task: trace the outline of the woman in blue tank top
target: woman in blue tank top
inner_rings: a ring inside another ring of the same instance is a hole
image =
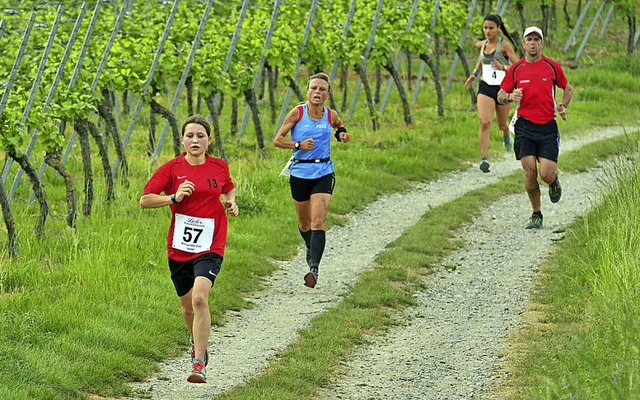
[[[298,229],[306,244],[306,258],[309,270],[304,277],[304,284],[311,288],[315,287],[318,277],[318,270],[325,246],[325,222],[335,183],[334,167],[330,155],[330,142],[333,135],[338,141],[346,143],[350,141],[350,137],[336,111],[323,106],[329,97],[331,86],[329,77],[324,72],[310,76],[307,86],[307,102],[294,108],[286,116],[274,139],[275,146],[279,148],[292,149],[292,160],[289,171],[291,192],[298,218]],[[291,140],[285,136],[291,131]],[[332,134],[334,127],[337,131]]]

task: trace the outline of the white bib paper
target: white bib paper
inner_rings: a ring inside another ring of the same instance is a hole
[[[280,173],[279,176],[283,176],[287,177],[290,176],[290,172],[291,166],[293,162],[293,157],[291,157],[286,164]]]
[[[515,125],[518,118],[517,110],[516,110],[508,126],[509,131],[513,134],[515,135]]]
[[[492,67],[491,64],[483,64],[482,67],[483,67],[482,76],[483,80],[489,85],[495,86],[500,84],[505,76],[506,72],[502,70],[497,70]]]
[[[175,221],[172,247],[179,250],[192,253],[197,253],[209,250],[212,244],[214,229],[214,219],[193,217],[181,214],[175,214]]]

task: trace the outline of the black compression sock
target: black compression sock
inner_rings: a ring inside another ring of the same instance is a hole
[[[303,232],[299,227],[299,231],[301,235],[304,240],[305,244],[307,248],[310,248],[310,244],[312,235],[312,231],[310,230]]]
[[[324,230],[311,230],[311,239],[310,243],[311,249],[311,257],[310,266],[313,267],[318,268],[324,251],[326,239],[325,232]]]

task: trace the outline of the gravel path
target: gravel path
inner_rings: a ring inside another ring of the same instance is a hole
[[[403,317],[408,323],[373,339],[373,345],[361,347],[344,366],[343,371],[319,397],[329,399],[441,399],[490,398],[486,393],[498,378],[495,371],[506,336],[524,309],[538,265],[550,250],[550,245],[560,234],[553,232],[584,212],[593,204],[596,178],[596,171],[572,176],[560,173],[564,196],[560,203],[552,206],[543,187],[544,230],[531,232],[522,228],[531,211],[525,193],[500,200],[499,204],[489,205],[479,217],[460,234],[467,246],[442,261],[442,267],[425,280],[429,289],[415,295],[418,305],[407,310]],[[432,183],[419,185],[409,192],[385,196],[361,211],[348,216],[348,224],[327,231],[327,244],[316,289],[310,290],[302,285],[305,263],[302,251],[290,261],[280,263],[280,268],[266,281],[266,289],[250,299],[256,304],[255,308],[227,315],[224,326],[214,328],[210,339],[211,365],[224,365],[212,373],[209,385],[194,385],[186,382],[189,360],[187,350],[182,357],[169,359],[160,365],[161,371],[144,382],[131,385],[138,396],[130,399],[205,399],[228,390],[254,376],[281,350],[296,339],[298,330],[307,327],[313,316],[338,303],[363,270],[371,267],[375,258],[386,246],[419,220],[429,209],[451,201],[468,192],[488,185],[519,169],[519,163],[510,155],[492,163],[491,174],[482,174],[475,164],[463,171],[450,174]],[[623,129],[613,128],[596,132],[580,139],[563,141],[562,151],[578,148],[589,142],[623,134]]]

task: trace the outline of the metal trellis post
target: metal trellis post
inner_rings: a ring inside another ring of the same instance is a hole
[[[387,83],[386,91],[381,103],[379,110],[380,113],[383,113],[386,107],[393,85],[393,77],[390,77]],[[413,21],[415,18],[420,0],[414,0],[413,6],[410,15],[405,31],[405,34],[409,34],[412,27]],[[394,64],[395,69],[398,70],[402,53],[402,50],[400,49],[396,57]],[[411,71],[408,72],[411,73]]]
[[[459,44],[460,47],[462,47],[466,38],[471,20],[473,18],[473,14],[476,6],[476,0],[473,0],[470,8],[462,35]],[[447,95],[450,89],[452,82],[453,76],[457,67],[459,60],[459,56],[456,51],[448,77],[447,82],[444,93],[445,97]]]
[[[599,39],[603,39],[603,38],[605,34],[613,12],[615,7],[615,3],[612,1],[610,4],[610,6],[606,16],[604,20],[602,28],[598,37]]]
[[[123,147],[126,148],[133,131],[134,126],[143,104],[145,95],[147,95],[154,74],[158,63],[163,51],[164,45],[167,39],[176,14],[179,6],[180,0],[176,0],[173,7],[166,24],[156,52],[148,73],[145,83],[142,89],[142,94],[139,99],[133,114],[123,141]],[[116,166],[119,165],[119,161],[117,161]]]
[[[417,100],[418,95],[425,69],[426,63],[422,60],[416,83],[414,93],[412,100],[414,104]],[[427,40],[427,45],[430,45],[431,41],[431,36],[433,33],[437,19],[438,11],[439,13],[440,0],[436,0],[434,7],[434,14],[433,14],[429,33],[431,34]],[[476,0],[473,0],[472,8],[475,7]]]
[[[366,74],[366,66],[375,37],[375,34],[382,10],[383,0],[379,0],[377,5],[376,14],[374,18],[369,37],[368,42],[363,55],[363,59],[361,68],[364,74]],[[352,118],[359,95],[360,88],[361,84],[361,80],[358,76],[347,120],[350,121]]]
[[[74,71],[69,83],[68,88],[71,89],[74,87],[81,70],[83,60],[92,35],[94,26],[97,22],[101,4],[101,2],[97,2],[87,31],[83,43]],[[74,129],[71,135],[65,151],[62,157],[61,162],[65,164],[77,135]]]
[[[27,43],[31,33],[36,17],[35,13],[32,13],[26,29],[24,33],[22,42],[19,50],[15,60],[2,98],[0,101],[0,118],[3,113],[8,100],[9,95],[14,83],[22,58],[25,53]]]
[[[180,100],[180,96],[183,88],[189,75],[191,67],[195,58],[196,53],[209,16],[210,11],[213,5],[213,0],[208,0],[208,1],[206,6],[193,42],[187,62],[184,68],[173,98],[170,109],[171,113],[175,113]],[[166,135],[167,135],[169,126],[168,121],[165,121],[162,133],[159,138],[158,143],[154,151],[153,159],[155,160],[159,157]],[[113,172],[117,171],[117,164]]]
[[[574,58],[574,61],[577,62],[592,33],[594,29],[598,19],[604,8],[606,2],[603,2],[598,9],[588,29]]]
[[[294,69],[294,75],[292,79],[296,79],[298,71],[301,61],[301,56],[306,46],[313,21],[315,16],[318,0],[313,0],[312,3],[303,38],[298,54],[296,62]],[[278,121],[274,134],[274,138],[275,137],[279,128],[282,123],[287,112],[288,106],[289,101],[292,93],[291,87],[289,87],[286,94]]]
[[[83,3],[77,18],[75,24],[59,65],[47,99],[43,108],[44,111],[51,102],[64,71],[64,67],[70,56],[73,45],[75,42],[83,20],[86,10],[86,3]],[[43,161],[38,172],[39,179],[41,179],[44,173],[47,164]],[[34,196],[32,192],[30,202]]]
[[[352,0],[345,24],[343,30],[340,44],[345,42],[348,35],[348,30],[351,24],[355,11],[356,1],[358,0]],[[339,65],[340,58],[335,58],[330,72],[330,80],[333,81]]]
[[[48,58],[63,12],[64,6],[60,4],[54,22],[50,31],[49,37],[39,64],[36,76],[33,83],[30,93],[21,118],[21,123],[24,124],[27,122],[36,94],[41,82]],[[8,195],[8,199],[10,202],[17,189],[23,173],[22,169],[18,170],[11,189]],[[36,141],[38,129],[34,129],[31,135],[30,141],[25,152],[25,157],[29,157]],[[12,159],[8,159],[6,166],[6,172],[8,172]],[[42,112],[46,112],[44,106]],[[6,179],[4,175],[2,179]]]
[[[592,0],[589,0],[585,6],[584,7],[579,18],[576,23],[563,49],[564,52],[567,52],[573,41],[579,29],[581,24],[586,16],[589,9],[592,3]]]
[[[263,47],[257,70],[252,86],[253,90],[257,91],[262,75],[265,59],[265,55],[268,50],[269,49],[273,33],[275,29],[281,1],[277,0],[275,2],[269,29],[268,30]],[[243,136],[248,123],[249,117],[251,112],[250,107],[247,107],[243,119],[239,133],[238,140]]]

